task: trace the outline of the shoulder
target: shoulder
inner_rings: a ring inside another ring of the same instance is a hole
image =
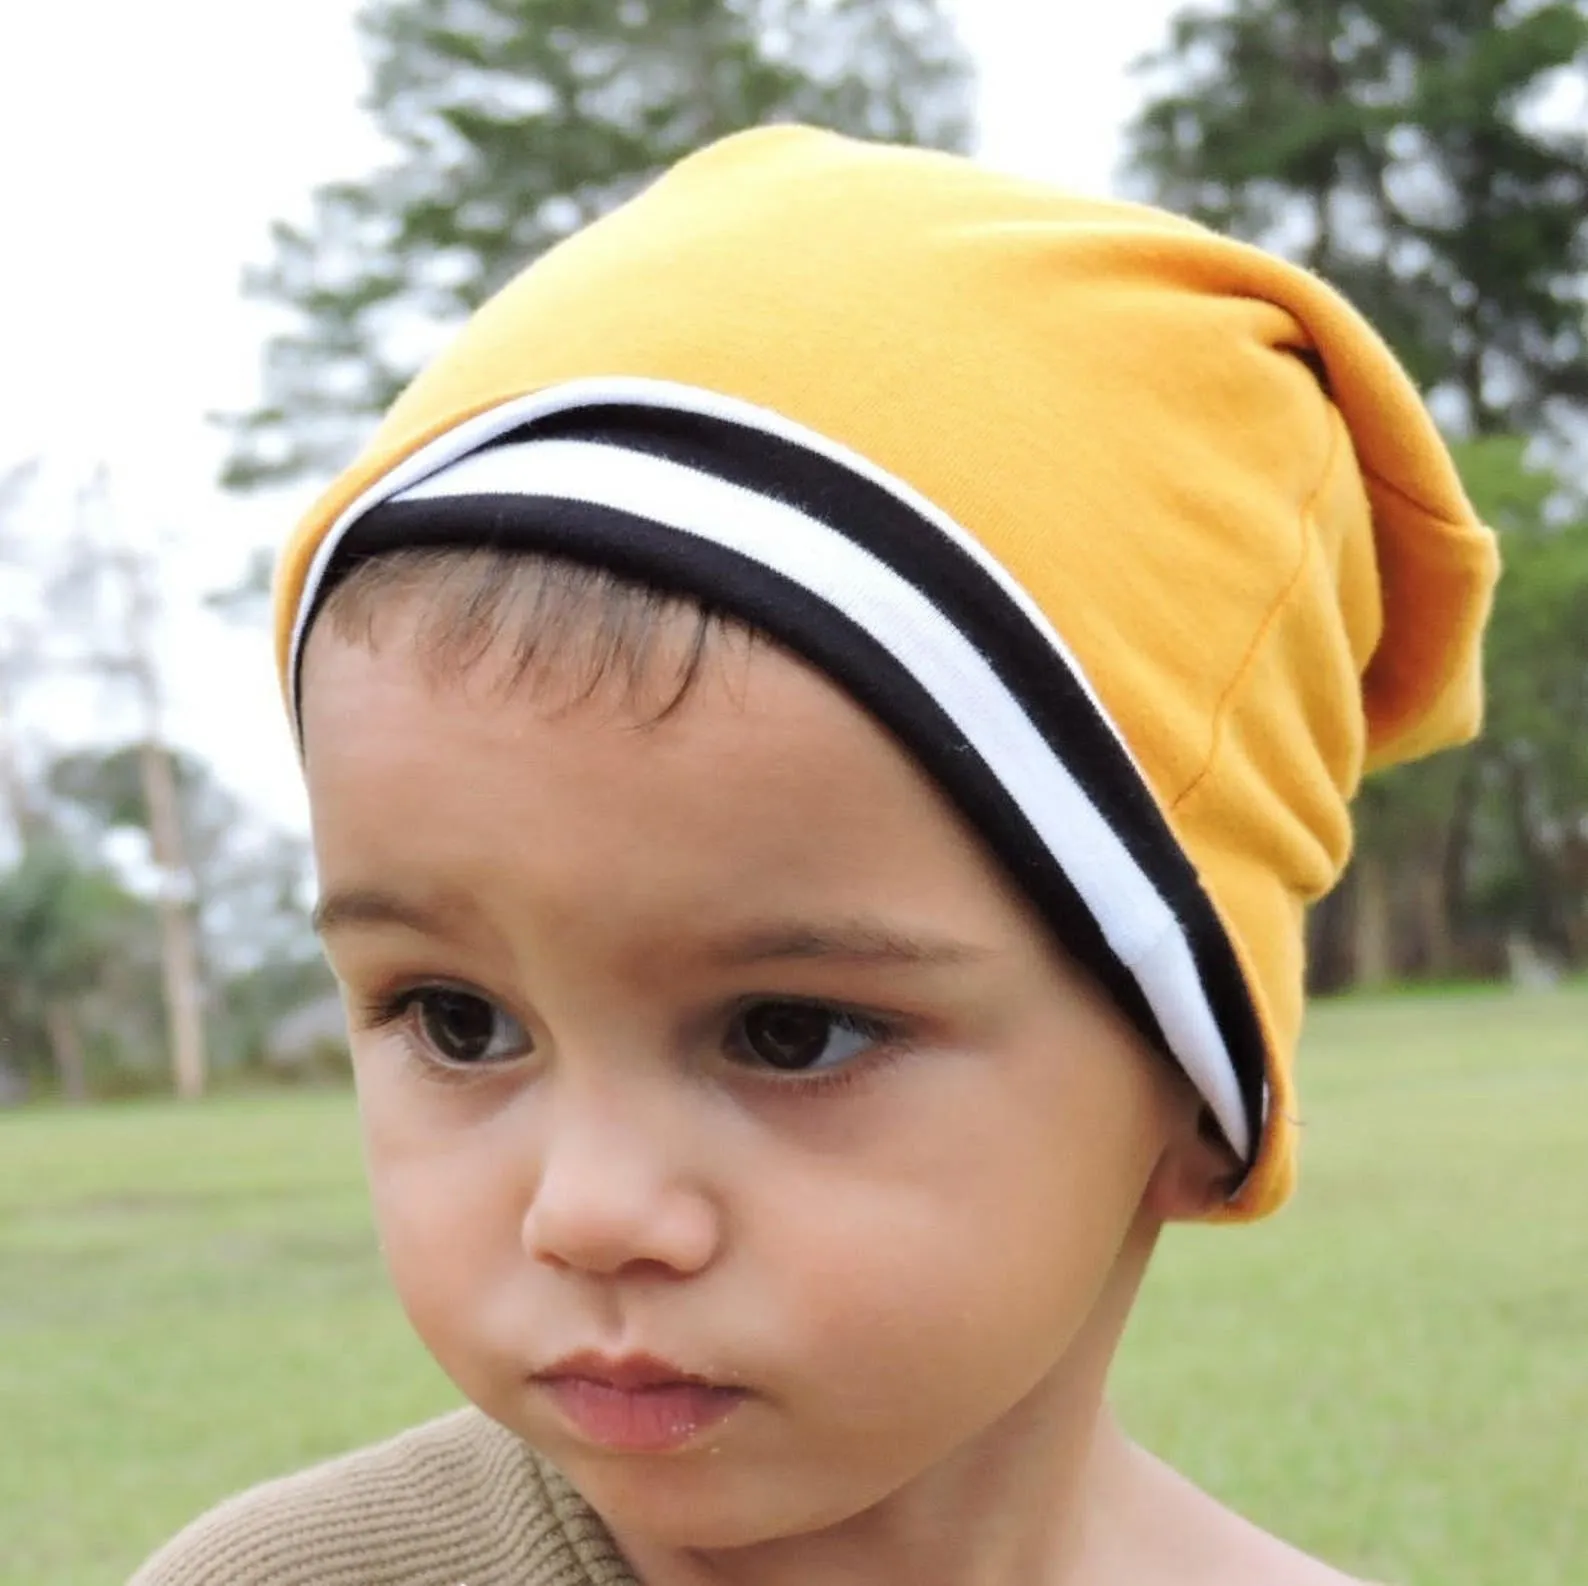
[[[1229,1511],[1224,1510],[1228,1568],[1217,1577],[1220,1586],[1371,1586],[1368,1582],[1347,1574],[1299,1550]]]
[[[530,1586],[542,1579],[619,1586],[624,1578],[601,1565],[610,1548],[597,1520],[523,1442],[472,1409],[458,1412],[377,1445],[244,1492],[196,1521],[143,1566],[130,1586],[479,1586]]]
[[[1346,1574],[1275,1539],[1265,1536],[1264,1541],[1271,1545],[1252,1549],[1252,1559],[1260,1573],[1252,1573],[1253,1586],[1371,1586],[1368,1582]]]
[[[1180,1586],[1370,1586],[1288,1545],[1244,1518],[1144,1451],[1136,1450],[1143,1481],[1139,1494],[1142,1506],[1137,1513],[1137,1537],[1145,1552],[1130,1572],[1130,1578],[1173,1580]]]

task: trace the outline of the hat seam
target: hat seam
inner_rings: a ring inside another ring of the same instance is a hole
[[[1178,813],[1212,776],[1224,748],[1229,717],[1249,675],[1266,642],[1294,598],[1317,547],[1317,506],[1332,479],[1345,435],[1345,427],[1336,409],[1329,407],[1331,435],[1328,453],[1316,484],[1303,503],[1299,513],[1298,555],[1288,578],[1255,627],[1252,638],[1215,705],[1208,750],[1202,764],[1169,803],[1170,813]]]
[[[1367,485],[1381,488],[1428,520],[1442,528],[1456,531],[1456,538],[1462,543],[1467,543],[1474,539],[1472,532],[1475,525],[1471,517],[1462,515],[1452,516],[1435,507],[1382,473],[1364,465],[1362,472]]]

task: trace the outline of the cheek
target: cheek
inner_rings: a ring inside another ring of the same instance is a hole
[[[478,1128],[479,1099],[354,1056],[367,1176],[384,1258],[399,1297],[417,1332],[447,1370],[458,1375],[460,1346],[500,1275],[522,1258],[518,1235],[522,1204],[513,1159],[489,1149],[490,1130]]]
[[[797,1175],[791,1169],[760,1261],[783,1314],[798,1318],[800,1350],[817,1362],[851,1438],[870,1424],[880,1445],[908,1428],[928,1441],[951,1444],[1011,1407],[1059,1364],[1098,1306],[1138,1215],[1156,1155],[1129,1077],[1087,1090],[1049,1068],[1015,1084],[949,1083],[880,1106],[872,1147]]]

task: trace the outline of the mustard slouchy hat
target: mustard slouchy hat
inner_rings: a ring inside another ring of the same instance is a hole
[[[956,158],[786,127],[739,134],[690,157],[628,205],[551,251],[501,291],[397,402],[364,453],[309,512],[281,559],[275,602],[279,668],[295,714],[302,640],[338,570],[383,548],[415,544],[516,544],[599,563],[733,611],[816,663],[892,730],[975,827],[1068,949],[1097,976],[1152,1044],[1182,1065],[1248,1169],[1226,1215],[1257,1218],[1283,1202],[1295,1179],[1294,1059],[1303,1010],[1303,911],[1336,882],[1350,850],[1348,803],[1363,772],[1470,738],[1480,721],[1479,645],[1498,562],[1418,395],[1378,336],[1330,287],[1297,267],[1152,208],[1072,196]]]

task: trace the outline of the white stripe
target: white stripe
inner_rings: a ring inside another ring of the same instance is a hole
[[[882,645],[935,701],[1000,780],[1072,882],[1114,952],[1136,977],[1172,1048],[1243,1160],[1251,1143],[1236,1076],[1185,937],[1172,910],[983,656],[919,590],[870,552],[792,506],[657,456],[587,442],[533,439],[472,454],[398,493],[397,500],[414,501],[490,493],[536,495],[590,503],[655,521],[749,557],[813,593]]]
[[[418,481],[507,433],[553,415],[599,405],[626,404],[715,418],[790,442],[834,462],[883,489],[914,510],[979,565],[1047,641],[1086,695],[1140,776],[1142,771],[1129,744],[1116,728],[1076,658],[1039,605],[975,537],[928,498],[863,455],[768,408],[700,388],[669,381],[615,376],[569,381],[504,402],[457,425],[399,463],[345,509],[327,533],[312,560],[295,620],[290,653],[290,676],[295,679],[304,632],[321,579],[346,529],[369,509]]]

